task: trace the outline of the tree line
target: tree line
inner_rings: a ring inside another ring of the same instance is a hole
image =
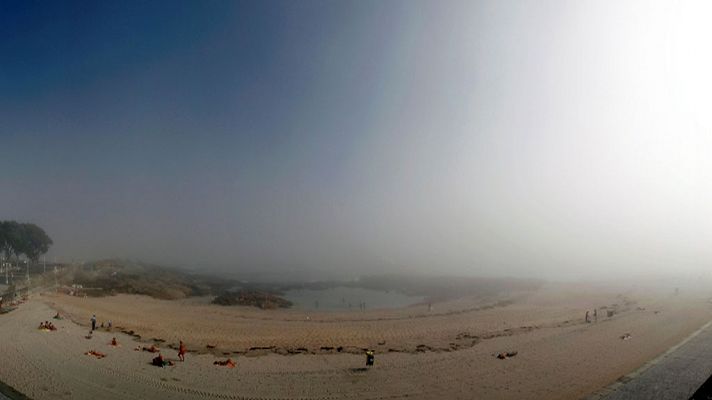
[[[19,223],[15,221],[0,221],[0,254],[3,254],[5,259],[8,260],[14,257],[18,258],[23,255],[33,262],[37,262],[40,255],[45,254],[53,243],[52,239],[48,236],[42,228],[32,223]]]

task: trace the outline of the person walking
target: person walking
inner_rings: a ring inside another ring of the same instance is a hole
[[[366,363],[367,367],[370,367],[374,365],[374,361],[375,357],[374,351],[369,349],[369,350],[366,351]]]
[[[186,347],[182,341],[180,341],[179,345],[178,356],[181,362],[184,362],[185,360],[185,355],[187,351]]]
[[[92,331],[96,330],[96,324],[97,320],[95,315],[92,315],[91,320]]]

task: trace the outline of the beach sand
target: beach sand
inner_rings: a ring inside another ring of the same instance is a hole
[[[100,298],[82,298],[51,294],[36,295],[11,313],[0,315],[0,380],[35,399],[95,399],[172,398],[270,399],[283,398],[334,399],[420,398],[427,399],[568,399],[585,397],[656,357],[712,319],[712,305],[702,296],[674,296],[670,293],[650,291],[624,291],[599,285],[549,284],[535,292],[490,299],[467,298],[435,305],[432,312],[422,305],[394,310],[307,313],[295,310],[268,310],[210,305],[205,299],[166,301],[128,295]],[[176,351],[167,347],[184,339],[190,351],[185,362],[164,369],[149,365],[153,354],[133,349],[155,338],[167,359],[177,360]],[[92,313],[101,321],[113,320],[114,332],[96,331],[91,339],[85,338]],[[69,318],[54,322],[60,329],[54,333],[37,330],[38,322],[50,319],[58,309]],[[604,310],[599,310],[598,323],[584,323],[584,310],[596,308],[617,309],[615,316],[606,319]],[[362,348],[376,349],[376,366],[366,371]],[[238,365],[233,369],[213,365],[214,360],[227,358],[226,352]],[[517,350],[517,356],[502,360],[495,357],[496,353]],[[92,349],[108,354],[102,360],[83,354]],[[114,348],[108,344],[115,335],[122,346]],[[141,335],[141,343],[121,330]],[[627,341],[619,338],[626,333],[632,335]]]

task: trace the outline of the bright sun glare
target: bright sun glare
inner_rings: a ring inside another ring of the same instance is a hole
[[[676,105],[679,109],[682,118],[691,118],[692,127],[708,133],[712,126],[712,116],[709,111],[712,103],[712,51],[710,47],[710,38],[712,38],[712,28],[709,17],[712,13],[712,3],[707,1],[687,1],[678,3],[669,10],[671,14],[669,17],[672,22],[670,32],[670,50],[668,59],[670,63],[670,78]]]

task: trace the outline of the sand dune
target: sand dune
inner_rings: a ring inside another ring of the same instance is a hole
[[[176,302],[156,300],[139,296],[122,296],[88,299],[57,295],[35,296],[17,310],[0,316],[1,380],[36,399],[83,398],[123,399],[134,398],[314,398],[453,398],[512,399],[516,398],[567,399],[585,396],[624,375],[675,344],[712,318],[712,307],[705,299],[649,293],[625,293],[597,288],[550,285],[526,296],[516,295],[512,304],[495,298],[488,301],[466,299],[437,305],[430,314],[423,306],[402,309],[310,314],[291,310],[260,311],[255,309],[214,306],[199,300]],[[132,336],[116,332],[97,332],[91,340],[85,339],[88,329],[72,321],[87,324],[92,313],[146,339],[162,339],[163,353],[174,360],[177,354],[167,347],[183,338],[192,351],[207,352],[206,345],[215,345],[214,354],[190,353],[186,362],[162,369],[149,365],[152,354],[132,350],[137,344]],[[583,310],[601,306],[614,307],[619,311],[611,320],[600,316],[598,324],[583,323]],[[58,322],[58,332],[37,331],[37,323],[50,318],[58,308],[72,317]],[[361,347],[373,347],[377,351],[375,368],[365,371]],[[238,362],[235,370],[212,365],[225,351]],[[517,356],[503,360],[493,357],[498,352],[517,350]],[[108,354],[101,360],[83,353],[92,349]],[[109,343],[115,335],[123,345],[114,349]],[[288,351],[305,353],[290,355],[274,354]],[[631,340],[620,340],[624,333],[630,333]]]

